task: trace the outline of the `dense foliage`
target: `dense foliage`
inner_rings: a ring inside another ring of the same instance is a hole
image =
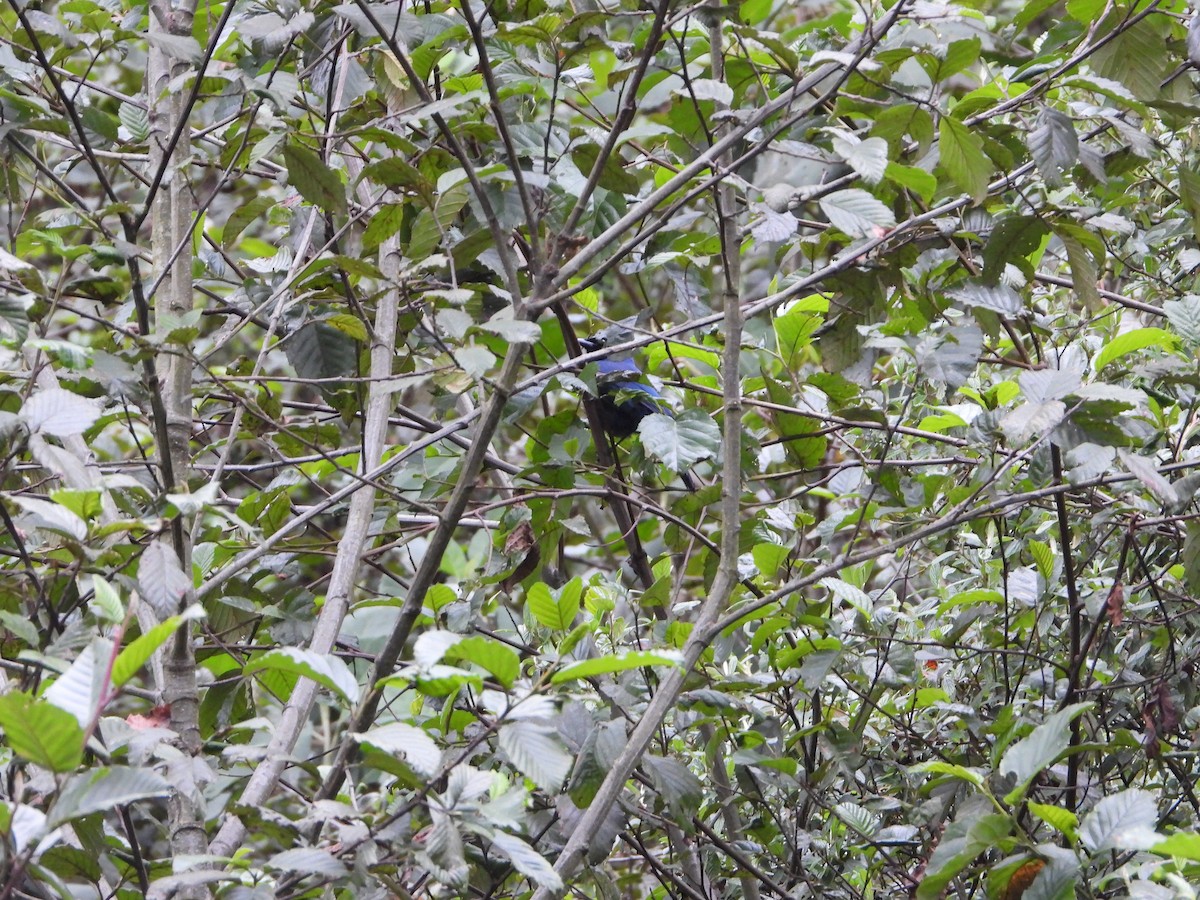
[[[351,2],[7,0],[0,37],[0,672],[2,899],[34,897],[746,897],[1193,897],[1200,882],[1200,762],[1197,758],[1200,430],[1200,131],[1199,30],[1182,0],[647,3],[543,0]],[[603,402],[623,401],[599,361],[636,365],[667,404],[621,440],[605,434]]]

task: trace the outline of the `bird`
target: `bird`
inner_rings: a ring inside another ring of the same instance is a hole
[[[652,414],[661,414],[674,417],[673,411],[657,389],[642,379],[644,373],[634,360],[605,357],[597,361],[596,387],[599,393],[598,406],[601,427],[616,441],[621,441],[635,433],[643,419]],[[588,353],[603,349],[608,342],[602,335],[579,339],[580,347]],[[689,491],[695,492],[699,485],[691,472],[686,470],[678,474]]]
[[[620,360],[607,357],[597,361],[597,388],[599,392],[599,409],[601,424],[606,432],[618,440],[631,436],[644,418],[654,413],[670,414],[670,409],[663,397],[652,385],[640,380],[643,374],[636,362],[630,359]],[[606,341],[599,336],[579,340],[581,348],[587,353],[604,348]]]

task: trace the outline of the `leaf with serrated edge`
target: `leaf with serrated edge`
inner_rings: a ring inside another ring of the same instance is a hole
[[[1192,344],[1200,344],[1200,295],[1188,294],[1178,300],[1168,300],[1163,303],[1163,311],[1168,321],[1172,327],[1179,335]]]
[[[877,137],[868,138],[861,141],[851,140],[843,136],[835,135],[832,140],[833,150],[870,185],[879,184],[888,168],[888,145],[884,139]]]
[[[97,656],[106,661],[111,655],[111,641],[97,637],[94,642],[83,649],[67,670],[54,681],[42,696],[46,700],[74,715],[81,725],[86,726],[91,722],[97,710],[100,695],[99,674],[97,667]]]
[[[689,409],[676,418],[662,414],[652,414],[642,419],[638,427],[643,446],[649,455],[660,460],[673,471],[682,472],[698,461],[716,456],[720,445],[720,431],[715,421],[704,411],[697,409]]]
[[[71,712],[45,699],[36,699],[22,692],[13,691],[0,697],[0,726],[3,730],[6,746],[23,758],[52,772],[68,772],[74,770],[82,760],[84,747],[83,726]]]
[[[266,865],[270,868],[285,872],[293,872],[335,878],[343,877],[350,873],[347,867],[328,851],[323,849],[310,847],[301,847],[283,851],[272,856]]]
[[[1162,503],[1169,505],[1178,503],[1179,498],[1174,488],[1165,476],[1159,473],[1155,463],[1151,460],[1130,451],[1125,448],[1119,448],[1117,452],[1126,468]]]
[[[339,657],[329,654],[322,654],[296,647],[278,647],[252,659],[243,670],[247,674],[263,670],[274,669],[305,677],[333,691],[352,703],[357,701],[359,691],[357,681],[344,661]]]
[[[988,181],[995,167],[983,152],[982,140],[964,124],[949,116],[942,116],[939,125],[939,155],[942,166],[959,187],[968,193],[977,204],[987,195]]]
[[[1080,840],[1093,854],[1110,849],[1146,849],[1162,839],[1154,830],[1158,819],[1157,795],[1149,791],[1137,789],[1129,789],[1100,799],[1084,819],[1079,831]]]
[[[683,656],[677,651],[630,651],[622,654],[598,657],[575,662],[556,673],[551,680],[553,684],[642,667],[681,665]]]
[[[53,808],[52,824],[58,824],[96,812],[108,812],[121,806],[140,800],[166,796],[170,791],[170,786],[164,779],[148,768],[113,766],[83,772],[71,778],[61,792]]]
[[[39,391],[30,397],[21,408],[20,416],[32,431],[62,438],[82,434],[99,418],[101,411],[97,403],[59,387]]]
[[[1070,723],[1093,705],[1089,703],[1077,703],[1051,714],[1027,736],[1013,744],[1005,751],[998,770],[1003,774],[1010,774],[1016,777],[1019,789],[1013,793],[1018,796],[1021,789],[1040,772],[1054,763],[1070,744]]]
[[[359,743],[368,744],[388,754],[401,754],[406,762],[415,772],[426,777],[434,777],[441,767],[441,751],[435,741],[422,729],[403,723],[390,723],[353,736]]]
[[[847,189],[833,192],[819,200],[819,205],[832,225],[849,237],[856,238],[879,236],[897,224],[892,210],[867,191],[860,189]]]
[[[331,213],[344,214],[347,208],[346,189],[338,175],[324,163],[318,155],[303,145],[290,140],[283,148],[284,163],[288,171],[288,180],[307,201]]]
[[[143,551],[138,570],[138,582],[142,596],[160,616],[165,617],[176,613],[184,596],[192,587],[191,579],[184,573],[173,550],[163,540],[154,540]]]
[[[1046,108],[1039,115],[1035,128],[1029,132],[1027,141],[1031,155],[1046,182],[1052,186],[1060,186],[1063,182],[1062,173],[1072,168],[1078,159],[1078,137],[1070,118],[1057,110]]]
[[[561,878],[548,861],[531,846],[519,838],[503,832],[495,832],[492,836],[493,846],[507,856],[516,870],[529,878],[541,887],[551,891],[561,891],[564,885]]]
[[[499,745],[513,765],[542,789],[552,793],[560,791],[574,760],[563,748],[553,729],[546,725],[529,720],[508,723],[501,728],[499,734]]]
[[[181,616],[173,616],[147,631],[131,642],[119,653],[113,665],[111,678],[114,685],[118,687],[129,681],[161,646],[186,622],[203,617],[204,613],[202,606],[194,605]]]

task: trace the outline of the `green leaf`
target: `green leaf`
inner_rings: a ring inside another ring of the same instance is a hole
[[[1181,205],[1186,209],[1191,219],[1194,228],[1200,233],[1200,171],[1182,164],[1178,169],[1178,191]]]
[[[957,593],[941,604],[940,609],[946,609],[956,606],[971,606],[984,603],[1000,604],[1004,602],[1004,595],[999,591],[988,589],[975,589]]]
[[[51,812],[50,824],[57,825],[97,812],[107,812],[139,800],[166,797],[170,792],[170,785],[149,768],[114,766],[85,771],[68,780]]]
[[[1179,831],[1172,834],[1149,848],[1152,852],[1166,856],[1193,861],[1200,861],[1200,833]]]
[[[551,794],[556,794],[562,787],[573,763],[572,757],[564,750],[555,730],[546,724],[529,720],[519,720],[501,726],[498,738],[499,746],[515,767],[540,787]]]
[[[541,887],[549,891],[556,892],[561,891],[564,887],[562,879],[546,859],[527,843],[519,838],[503,832],[494,832],[491,836],[492,846],[509,859],[515,869]]]
[[[1034,558],[1039,572],[1048,583],[1051,579],[1054,569],[1054,554],[1048,544],[1034,540],[1029,542],[1028,546],[1030,553]]]
[[[754,546],[751,552],[757,569],[764,578],[773,578],[791,555],[791,548],[779,544],[769,543],[761,543]]]
[[[1139,100],[1150,101],[1158,99],[1161,94],[1161,84],[1168,72],[1168,66],[1173,64],[1173,54],[1167,45],[1164,27],[1155,17],[1147,17],[1126,28],[1097,50],[1088,62],[1102,76],[1122,82]]]
[[[24,343],[29,331],[29,321],[25,305],[20,298],[7,294],[0,294],[0,322],[7,324],[15,336],[17,345]],[[8,335],[0,328],[0,340],[7,340]]]
[[[305,379],[329,379],[357,375],[358,344],[344,332],[324,322],[314,321],[306,324],[290,335],[284,346],[288,359],[292,364],[298,376]]]
[[[1118,335],[1106,344],[1097,355],[1094,362],[1094,368],[1098,372],[1111,363],[1139,350],[1153,347],[1168,351],[1174,350],[1178,344],[1179,338],[1174,334],[1163,329],[1155,327],[1146,327],[1131,330]]]
[[[655,788],[678,818],[685,818],[698,808],[704,797],[704,789],[699,779],[681,760],[671,757],[664,757],[648,754],[642,759],[642,768],[648,773]]]
[[[339,695],[343,699],[352,703],[357,701],[359,691],[357,680],[341,658],[333,655],[320,654],[296,647],[279,647],[251,658],[242,671],[247,675],[262,671],[275,671],[308,678]]]
[[[937,190],[937,180],[935,176],[920,168],[889,162],[885,171],[886,177],[897,184],[915,193],[926,203],[931,202]]]
[[[424,209],[419,213],[413,226],[407,254],[414,260],[426,259],[440,244],[443,236],[454,222],[457,216],[469,198],[468,186],[464,181],[449,187],[438,194],[433,209]]]
[[[883,109],[875,118],[872,133],[889,141],[889,145],[897,146],[905,136],[910,137],[919,145],[918,155],[923,155],[932,143],[934,136],[933,120],[928,110],[916,104],[903,103]]]
[[[384,186],[394,191],[410,191],[428,200],[432,198],[434,189],[432,184],[421,172],[400,156],[390,156],[366,166],[361,173],[360,179]]]
[[[582,582],[577,577],[557,592],[553,592],[544,582],[537,582],[530,587],[526,596],[527,607],[537,622],[542,626],[558,631],[566,631],[570,629],[581,606],[582,592]]]
[[[1061,186],[1064,182],[1063,174],[1073,168],[1079,157],[1079,138],[1070,117],[1048,106],[1040,112],[1035,126],[1029,133],[1027,138],[1030,154],[1046,182],[1052,186]]]
[[[981,51],[982,43],[978,37],[952,41],[945,49],[945,53],[938,61],[936,69],[931,76],[938,81],[944,81],[963,71],[977,62]]]
[[[1078,817],[1071,811],[1057,806],[1030,801],[1027,805],[1031,813],[1066,836],[1073,837],[1078,826]]]
[[[681,473],[700,460],[715,457],[719,450],[721,437],[719,427],[707,412],[698,408],[690,408],[676,418],[663,414],[652,414],[642,419],[638,426],[638,432],[642,443],[648,455],[658,459],[674,472]]]
[[[190,621],[204,617],[204,610],[198,606],[194,606],[182,615],[171,617],[141,635],[126,646],[119,654],[113,665],[111,678],[114,686],[120,687],[129,681],[151,657],[181,626]]]
[[[94,575],[92,580],[94,596],[91,604],[101,618],[111,623],[122,622],[125,616],[125,608],[120,596],[116,590],[109,582],[99,575]]]
[[[1060,231],[1059,236],[1063,243],[1071,270],[1073,287],[1089,312],[1094,314],[1103,309],[1103,302],[1098,289],[1099,272],[1097,263],[1093,257],[1075,237]]]
[[[939,156],[941,165],[959,187],[971,196],[975,203],[980,203],[987,195],[988,183],[993,171],[993,165],[983,151],[981,138],[961,122],[944,114],[939,121]]]
[[[1155,832],[1158,816],[1158,796],[1148,790],[1128,789],[1100,799],[1084,819],[1079,834],[1081,842],[1094,854],[1113,849],[1119,850],[1130,849],[1137,850],[1146,849],[1158,843],[1162,836]]]
[[[949,776],[959,780],[965,781],[980,788],[985,782],[984,777],[977,771],[955,764],[948,763],[937,760],[932,760],[927,762],[918,764],[910,767],[909,771],[916,773],[922,773]]]
[[[100,515],[102,508],[102,495],[99,489],[86,490],[56,489],[51,492],[50,496],[53,501],[74,513],[83,520],[90,521]]]
[[[39,647],[41,641],[41,635],[34,621],[22,614],[13,613],[5,610],[0,610],[0,626],[11,632],[13,637],[22,642],[29,648]]]
[[[1040,772],[1054,763],[1069,747],[1071,722],[1091,707],[1092,703],[1077,703],[1051,714],[1026,737],[1009,747],[1001,759],[999,771],[1003,774],[1016,776],[1017,786],[1006,800],[1011,803],[1022,794],[1026,785]]]
[[[834,807],[833,812],[836,816],[851,827],[852,831],[861,836],[868,837],[874,834],[879,829],[879,821],[874,813],[855,803],[844,801]]]
[[[1066,7],[1068,14],[1077,21],[1085,25],[1093,23],[1103,11],[1108,8],[1105,0],[1068,0]],[[1042,8],[1045,0],[1041,0],[1036,4],[1031,4],[1036,8]],[[1021,15],[1026,18],[1030,17],[1030,12],[1025,12]],[[1035,18],[1041,13],[1034,13],[1031,17]]]
[[[891,209],[865,190],[853,188],[832,192],[819,200],[819,206],[833,226],[851,238],[880,237],[896,225],[895,216]]]
[[[1194,345],[1200,344],[1200,295],[1189,294],[1177,300],[1168,300],[1163,303],[1163,311],[1172,328],[1186,341]]]
[[[129,133],[131,142],[142,144],[146,142],[150,132],[149,117],[148,111],[144,105],[123,101],[118,110],[118,119]]]
[[[1008,818],[994,815],[972,815],[965,821],[954,821],[946,829],[930,857],[927,866],[916,893],[917,900],[937,900],[951,881],[977,857],[992,847],[990,838],[1004,834],[1006,823],[997,823],[998,818]],[[1006,827],[1011,828],[1011,821]]]
[[[316,875],[333,879],[344,877],[350,873],[347,867],[327,850],[313,847],[297,847],[277,853],[266,862],[267,867],[278,871],[300,873],[306,875]]]
[[[994,226],[983,251],[984,265],[982,281],[988,284],[996,284],[1002,275],[1006,264],[1015,263],[1028,275],[1032,275],[1032,263],[1030,258],[1042,246],[1050,231],[1041,217],[1016,215],[1003,218]]]
[[[288,140],[283,149],[284,163],[288,171],[288,182],[297,189],[304,199],[326,211],[343,216],[347,211],[346,188],[339,176],[324,163],[318,155],[296,140]]]
[[[375,213],[363,234],[362,243],[364,252],[370,252],[378,248],[381,243],[398,232],[402,224],[404,216],[404,206],[397,204],[385,204]]]
[[[1018,33],[1022,31],[1050,7],[1056,4],[1057,0],[1033,0],[1033,2],[1023,3],[1019,8],[1013,20],[1014,29]]]
[[[829,439],[820,433],[823,423],[815,416],[806,416],[786,411],[797,406],[797,397],[787,387],[769,376],[763,377],[770,402],[785,409],[771,409],[770,415],[788,458],[796,467],[808,469],[817,466],[824,458]]]
[[[682,662],[682,655],[675,651],[629,651],[624,653],[593,658],[573,663],[556,672],[552,679],[554,684],[637,668],[659,666],[679,666]]]
[[[365,343],[369,337],[366,325],[361,319],[348,313],[339,313],[330,316],[322,321],[333,328],[357,341]]]
[[[103,881],[105,876],[97,854],[75,847],[71,847],[60,844],[41,853],[36,863],[31,864],[30,874],[45,879],[47,871],[67,881],[85,880],[97,884]],[[59,896],[67,896],[68,892],[64,891]]]
[[[0,696],[0,727],[4,732],[4,743],[21,757],[55,774],[73,771],[82,761],[84,745],[84,734],[77,718],[66,710],[47,701],[36,699],[20,691],[14,691]]]
[[[640,184],[638,178],[623,165],[619,155],[615,153],[609,155],[601,171],[598,184],[602,187],[620,194],[630,195],[638,193]],[[585,177],[589,175],[599,157],[600,147],[593,143],[585,143],[572,148],[571,159],[579,170]]]
[[[360,744],[368,745],[384,753],[400,757],[413,771],[426,778],[434,778],[442,767],[442,751],[430,735],[422,729],[405,723],[393,722],[353,736]]]
[[[802,352],[812,344],[811,336],[824,321],[823,314],[828,308],[828,300],[820,295],[815,295],[804,299],[789,307],[785,314],[774,317],[773,324],[779,353],[787,369],[794,369],[800,365]],[[714,368],[719,368],[719,359],[711,359]]]
[[[426,595],[426,604],[435,614],[451,603],[457,600],[458,596],[454,589],[447,585],[443,584],[436,584],[431,586]]]
[[[481,636],[474,636],[460,641],[452,648],[451,654],[463,660],[475,663],[490,673],[506,688],[510,688],[520,673],[520,658],[514,650],[496,640]]]
[[[80,118],[87,131],[92,132],[91,137],[92,142],[106,147],[119,142],[119,120],[96,105],[87,105],[80,113]]]
[[[268,194],[263,194],[254,197],[242,205],[229,216],[223,229],[221,241],[222,247],[228,250],[236,245],[237,239],[248,226],[276,204],[275,198]]]

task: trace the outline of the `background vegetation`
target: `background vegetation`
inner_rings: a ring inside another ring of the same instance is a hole
[[[1200,874],[1197,726],[1200,440],[1200,133],[1195,128],[1200,35],[1184,2],[859,2],[548,0],[346,2],[8,0],[0,16],[0,630],[1,900],[13,897],[745,897],[1194,897]],[[673,408],[616,444],[600,430],[596,360],[614,352],[636,358]],[[610,347],[581,356],[578,338],[607,329]]]

